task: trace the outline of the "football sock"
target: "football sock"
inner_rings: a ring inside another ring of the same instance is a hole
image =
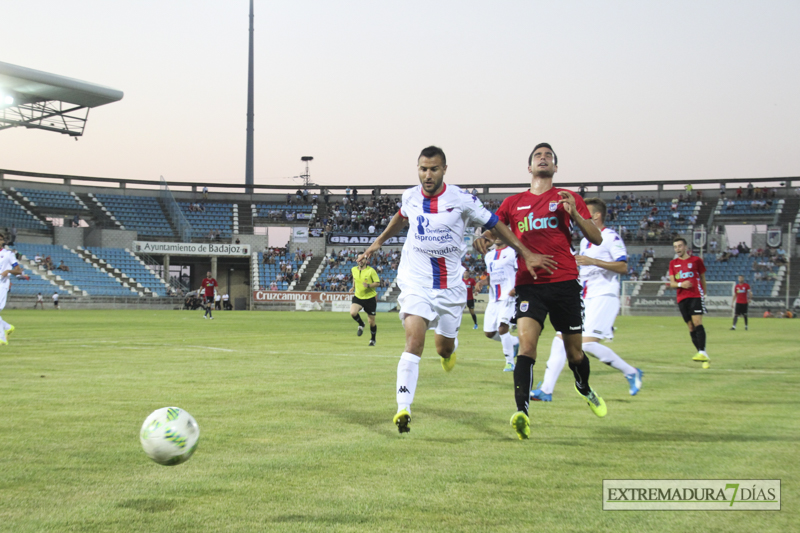
[[[471,316],[475,325],[478,325],[477,318],[476,314],[471,314]]]
[[[401,356],[397,370],[397,396],[398,412],[403,409],[409,409],[413,401],[419,373],[419,365],[420,357],[405,351]]]
[[[557,380],[567,360],[566,353],[563,341],[560,337],[555,336],[552,342],[550,356],[547,362],[546,368],[541,388],[542,392],[548,394],[552,394]]]
[[[497,342],[502,342],[501,336],[498,332],[494,332],[493,336],[491,337],[486,337],[490,340],[499,341]]]
[[[527,416],[528,412],[530,394],[533,377],[533,367],[535,363],[534,359],[526,355],[518,355],[516,364],[513,375],[515,388],[514,392],[517,411],[523,411]]]
[[[746,328],[748,325],[748,318],[746,314],[744,315],[743,316],[744,321]]]
[[[6,341],[6,335],[5,331],[6,331],[8,324],[3,321],[2,322],[2,318],[0,318],[0,341]]]
[[[738,319],[738,315],[736,315],[733,320],[733,326],[735,327],[737,323]]]
[[[622,372],[623,374],[628,375],[635,373],[636,369],[626,362],[617,354],[609,348],[597,342],[583,343],[583,348],[584,352],[595,357],[602,362]]]
[[[697,340],[697,332],[698,331],[694,330],[690,332],[690,335],[693,343],[696,349],[700,350]]]
[[[696,336],[697,340],[697,346],[699,351],[705,351],[706,345],[706,335],[703,324],[695,327]]]
[[[502,343],[503,352],[507,363],[513,363],[514,353],[514,345],[519,343],[518,339],[509,333],[504,334],[499,336]]]
[[[353,319],[354,320],[362,327],[365,325],[363,321],[360,316],[361,315],[357,315],[353,316],[351,315]]]
[[[575,378],[576,386],[581,394],[585,395],[589,394],[590,390],[589,384],[590,366],[588,358],[584,353],[583,359],[577,364],[570,362],[568,363],[570,368],[573,372]]]
[[[377,326],[371,326],[370,329],[371,334],[371,338],[374,342],[376,339]]]

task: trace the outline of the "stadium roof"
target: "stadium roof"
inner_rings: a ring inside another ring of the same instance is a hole
[[[122,100],[123,92],[115,89],[67,77],[6,63],[0,61],[0,130],[20,126],[58,132],[76,137],[82,135],[88,118],[88,109]]]

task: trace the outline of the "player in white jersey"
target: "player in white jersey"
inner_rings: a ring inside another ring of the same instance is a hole
[[[620,308],[619,293],[620,288],[619,275],[627,272],[627,250],[621,237],[612,229],[604,226],[606,211],[606,203],[597,197],[584,200],[591,214],[593,223],[599,228],[603,239],[601,245],[593,245],[584,238],[580,244],[580,254],[575,257],[580,269],[580,278],[585,314],[582,343],[584,352],[593,356],[623,373],[628,381],[630,395],[636,395],[641,388],[643,372],[627,363],[612,350],[606,346],[600,344],[600,340],[613,338],[613,325]],[[559,332],[552,343],[550,356],[542,383],[539,388],[531,392],[531,399],[538,401],[552,401],[552,394],[558,377],[566,361],[566,350]]]
[[[462,277],[464,269],[460,261],[466,250],[463,234],[469,225],[482,226],[495,229],[497,235],[521,254],[529,271],[535,277],[534,268],[543,268],[548,271],[556,265],[549,256],[535,254],[523,246],[507,226],[499,222],[496,216],[485,208],[477,197],[443,181],[447,167],[445,153],[439,147],[431,146],[422,150],[417,160],[420,185],[404,191],[400,208],[381,235],[367,249],[361,257],[369,258],[388,239],[399,233],[406,224],[410,225],[398,270],[397,283],[401,291],[398,301],[401,307],[400,318],[403,322],[406,340],[405,349],[398,364],[396,385],[398,409],[393,421],[401,434],[409,431],[410,413],[419,374],[419,362],[424,348],[425,336],[427,329],[436,329],[435,345],[445,371],[450,372],[456,363],[457,333],[460,326],[466,293]]]
[[[514,359],[519,347],[519,340],[509,332],[511,321],[514,316],[516,301],[515,282],[517,267],[517,256],[515,251],[496,238],[494,250],[488,250],[484,257],[489,277],[478,282],[476,289],[480,290],[484,285],[489,287],[489,302],[484,314],[484,332],[487,338],[501,342],[506,364],[504,368],[504,372],[514,372]]]
[[[15,252],[4,249],[5,243],[5,236],[0,232],[0,312],[4,309],[11,284],[11,275],[20,275],[24,272],[17,262]],[[0,317],[0,345],[8,345],[8,336],[14,332],[15,327],[7,323]]]

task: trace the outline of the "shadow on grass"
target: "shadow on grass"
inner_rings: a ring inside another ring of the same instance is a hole
[[[133,499],[129,500],[125,500],[117,504],[117,507],[121,508],[132,509],[143,512],[155,513],[159,512],[170,511],[178,507],[178,503],[173,500],[149,499]]]
[[[461,411],[441,408],[436,406],[431,408],[423,404],[419,404],[413,412],[422,412],[426,418],[438,418],[457,423],[463,427],[454,437],[448,438],[427,437],[417,432],[414,436],[428,441],[454,444],[479,440],[485,440],[487,436],[493,440],[504,441],[515,437],[513,430],[509,425],[509,433],[498,431],[498,419],[468,411]],[[369,411],[358,411],[346,408],[329,405],[318,409],[340,419],[345,423],[361,426],[377,434],[396,436],[398,432],[392,423],[393,412],[377,413]],[[482,436],[475,436],[478,432]]]
[[[719,443],[752,442],[796,442],[795,438],[791,436],[779,436],[763,433],[755,434],[700,432],[695,432],[688,430],[680,430],[665,432],[643,431],[631,428],[617,427],[612,428],[600,427],[595,430],[599,433],[604,433],[603,440],[609,442],[615,441],[629,443],[633,441],[644,442],[681,442],[694,443],[698,442]]]

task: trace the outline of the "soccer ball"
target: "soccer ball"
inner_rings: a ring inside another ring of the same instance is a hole
[[[171,467],[188,461],[196,450],[199,439],[200,429],[194,418],[186,411],[176,407],[164,407],[153,412],[145,419],[140,432],[140,441],[145,452],[154,462]]]

